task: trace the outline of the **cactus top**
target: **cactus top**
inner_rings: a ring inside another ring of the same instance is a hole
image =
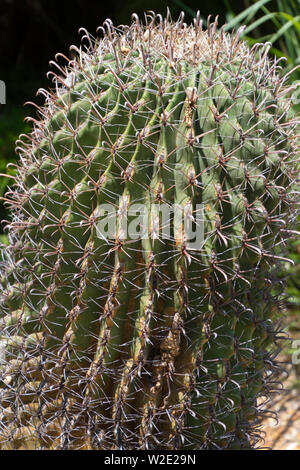
[[[134,22],[130,27],[123,27],[115,28],[109,19],[105,21],[106,31],[103,27],[104,37],[96,45],[96,51],[99,56],[108,52],[112,52],[119,49],[121,53],[126,55],[133,51],[139,50],[141,53],[145,52],[146,55],[151,52],[167,59],[171,62],[174,61],[183,60],[195,66],[204,60],[214,60],[220,55],[232,58],[233,54],[240,57],[244,57],[248,50],[248,48],[245,43],[239,40],[240,35],[244,28],[243,26],[238,30],[234,38],[229,34],[217,30],[217,20],[212,23],[208,19],[208,29],[204,31],[199,15],[194,20],[193,25],[187,25],[184,21],[184,15],[182,14],[176,23],[171,21],[169,17],[164,19],[159,15],[152,15],[146,16],[146,24],[141,24],[139,18],[133,14]]]

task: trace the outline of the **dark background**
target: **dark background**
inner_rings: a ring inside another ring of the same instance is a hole
[[[115,24],[129,24],[131,20],[131,14],[136,11],[142,18],[144,11],[151,10],[165,15],[168,6],[174,19],[176,19],[182,9],[186,9],[186,21],[190,22],[192,17],[187,11],[200,9],[201,15],[206,18],[210,13],[214,16],[219,15],[221,24],[225,22],[228,3],[212,0],[205,2],[197,0],[184,0],[184,4],[177,0],[131,0],[127,1],[117,0],[96,1],[82,0],[53,0],[0,0],[0,79],[5,81],[7,86],[7,106],[23,104],[24,101],[33,99],[38,88],[51,85],[45,76],[49,69],[49,61],[54,59],[55,54],[59,51],[69,55],[69,48],[71,44],[79,45],[80,39],[78,32],[79,27],[85,27],[91,34],[95,34],[97,26],[101,25],[106,18],[110,18]],[[242,11],[250,2],[238,0],[232,0],[229,7],[236,13]]]

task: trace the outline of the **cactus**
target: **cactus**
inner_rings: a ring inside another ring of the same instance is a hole
[[[53,63],[59,72],[52,72],[55,89],[39,90],[46,98],[30,133],[17,141],[20,160],[14,185],[6,195],[6,203],[11,209],[12,219],[8,222],[9,246],[2,250],[0,398],[1,402],[0,447],[4,449],[233,449],[258,447],[261,441],[261,419],[266,413],[264,403],[276,388],[277,353],[280,346],[281,284],[276,281],[276,265],[285,259],[284,242],[291,234],[296,211],[295,184],[297,173],[297,120],[293,113],[287,76],[281,77],[279,63],[268,58],[268,45],[247,46],[240,38],[242,28],[230,36],[211,21],[204,31],[198,15],[188,27],[182,13],[177,21],[150,13],[143,24],[135,14],[133,25],[116,27],[106,19],[100,39],[94,40],[86,31],[81,48],[73,47],[77,55],[65,65]],[[105,203],[116,209],[114,236],[103,236],[99,228]],[[163,233],[162,206],[180,208],[169,216],[169,232]],[[132,237],[124,230],[124,221],[138,225],[145,236]],[[146,208],[147,217],[138,224],[132,210],[136,204]],[[202,234],[201,243],[191,244],[187,226]],[[144,220],[151,220],[144,233]]]

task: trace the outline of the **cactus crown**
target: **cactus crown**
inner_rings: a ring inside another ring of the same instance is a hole
[[[234,36],[217,29],[216,20],[204,32],[198,15],[191,26],[186,25],[182,14],[177,22],[151,13],[143,26],[135,14],[133,25],[116,27],[106,19],[102,39],[96,41],[84,30],[87,47],[73,48],[78,55],[65,66],[55,64],[59,72],[53,74],[55,89],[39,91],[46,97],[46,105],[38,110],[40,117],[33,121],[33,132],[18,142],[20,162],[14,188],[5,196],[13,217],[8,226],[10,243],[3,251],[0,312],[2,353],[0,365],[1,408],[0,441],[2,448],[99,449],[168,449],[247,448],[256,444],[261,434],[257,431],[264,409],[257,399],[271,394],[278,366],[275,359],[279,329],[276,320],[280,289],[272,269],[283,258],[283,247],[295,215],[294,185],[297,174],[297,120],[291,116],[290,88],[285,84],[288,77],[281,77],[279,63],[268,58],[268,46],[255,46],[250,50],[239,38],[241,29]],[[132,211],[137,203],[152,215],[144,237],[127,235],[122,222],[144,226],[145,218],[137,224]],[[165,220],[161,210],[175,205],[180,208],[202,242],[192,246],[182,219],[175,214],[169,217],[169,230],[162,235]],[[112,237],[104,236],[99,227],[105,203],[115,208],[116,222]]]

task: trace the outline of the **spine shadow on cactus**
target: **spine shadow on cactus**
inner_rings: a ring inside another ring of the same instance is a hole
[[[78,56],[65,66],[56,64],[61,76],[53,73],[55,89],[43,92],[46,101],[30,133],[18,142],[20,161],[14,187],[5,196],[13,216],[8,225],[10,244],[2,252],[0,328],[1,333],[0,390],[1,402],[0,447],[6,449],[232,449],[256,447],[261,439],[260,421],[266,413],[262,398],[268,399],[276,388],[276,377],[280,369],[276,359],[281,332],[277,322],[282,286],[276,280],[274,267],[285,258],[283,249],[295,216],[298,139],[297,120],[293,115],[285,77],[281,77],[279,64],[267,58],[268,46],[255,46],[251,50],[239,39],[240,29],[233,37],[218,30],[216,21],[204,31],[198,16],[190,27],[184,23],[182,14],[177,22],[150,14],[144,26],[135,15],[133,26],[115,28],[108,19],[103,26],[103,38],[94,42],[87,33],[88,47],[75,48]],[[203,207],[204,244],[190,250],[184,226],[173,216],[168,237],[161,237],[162,216],[157,209],[176,205],[188,211],[194,224],[198,205]],[[150,212],[156,209],[155,223],[148,226],[148,237],[124,237],[122,221],[135,222],[131,208],[138,203]],[[114,239],[98,236],[103,204],[114,206],[118,217]]]

